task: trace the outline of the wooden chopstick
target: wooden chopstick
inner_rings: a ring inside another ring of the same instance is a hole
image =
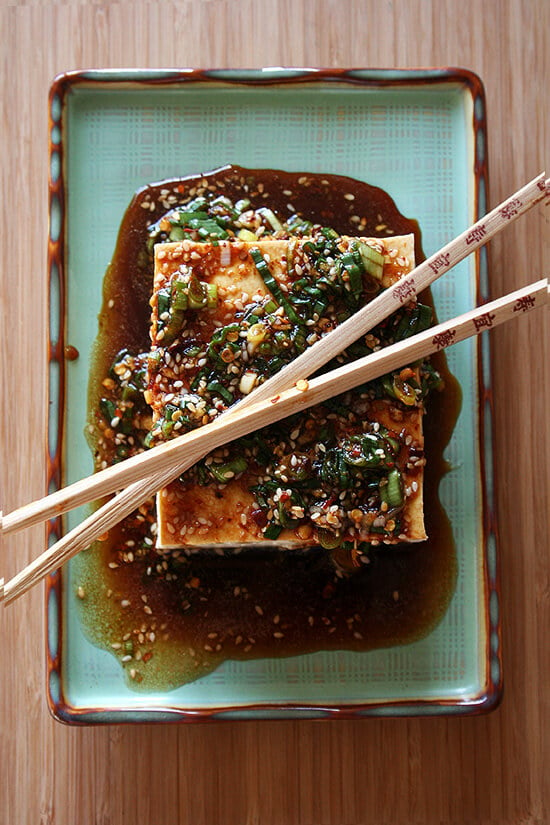
[[[128,486],[6,583],[0,582],[0,599],[7,604],[19,597],[35,584],[121,520],[155,492],[213,449],[257,429],[300,411],[400,367],[424,358],[433,353],[548,303],[550,293],[548,278],[539,281],[453,319],[309,381],[302,379],[293,387],[272,398],[254,404],[236,415],[222,416],[212,423],[139,456],[141,460],[123,475]],[[144,472],[150,473],[147,478],[143,478]]]
[[[550,194],[550,180],[542,173],[531,181],[417,267],[392,287],[385,291],[324,337],[224,414],[223,419],[240,414],[243,410],[292,386],[296,381],[312,374],[400,307],[525,212]],[[76,482],[43,498],[5,514],[1,522],[1,532],[5,535],[22,529],[119,490],[128,483],[125,473],[131,473],[133,465],[142,468],[143,456],[136,456],[85,479]],[[163,447],[157,447],[147,453],[152,473],[154,465],[152,455]],[[158,481],[156,490],[165,486]],[[145,473],[139,469],[136,478]]]

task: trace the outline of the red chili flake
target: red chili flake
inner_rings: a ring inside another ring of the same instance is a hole
[[[262,510],[250,510],[250,517],[254,523],[258,525],[258,527],[265,527],[267,523],[267,514]]]
[[[263,510],[259,509],[255,509],[250,512],[251,519],[260,527],[263,527],[267,525],[267,514]]]

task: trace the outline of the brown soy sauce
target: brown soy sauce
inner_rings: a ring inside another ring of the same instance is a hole
[[[209,553],[158,555],[153,548],[143,548],[144,526],[131,519],[77,559],[75,580],[86,595],[81,601],[84,628],[95,643],[113,652],[122,661],[130,685],[141,690],[170,689],[214,670],[223,660],[291,656],[329,649],[364,650],[409,643],[428,634],[444,616],[456,582],[456,559],[451,525],[438,499],[439,482],[447,469],[442,453],[451,435],[460,407],[460,390],[441,352],[434,361],[444,381],[444,391],[429,395],[424,423],[427,462],[424,495],[427,542],[375,549],[368,563],[355,567],[320,548],[305,550],[245,550],[225,555]],[[148,226],[176,203],[186,201],[205,186],[236,201],[247,196],[254,206],[264,204],[284,216],[296,212],[315,222],[334,227],[341,234],[380,236],[414,233],[418,260],[423,260],[418,223],[402,216],[390,196],[379,188],[341,176],[244,169],[230,165],[212,173],[145,186],[135,195],[122,221],[113,260],[105,276],[103,301],[89,384],[89,409],[92,417],[101,396],[102,382],[116,354],[125,347],[133,353],[149,349],[149,300],[152,282],[152,264],[145,250]],[[430,302],[430,295],[422,294],[421,301]]]

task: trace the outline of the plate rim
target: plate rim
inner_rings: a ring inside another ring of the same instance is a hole
[[[63,120],[68,99],[78,88],[101,89],[118,85],[122,90],[182,87],[197,84],[250,88],[281,87],[343,83],[353,88],[395,88],[457,84],[472,96],[474,170],[474,221],[487,211],[488,193],[487,125],[485,89],[479,75],[468,69],[456,67],[422,68],[354,68],[342,69],[265,67],[258,69],[92,69],[63,72],[54,78],[49,92],[48,269],[48,359],[47,484],[49,493],[61,486],[65,399],[64,319],[66,306],[65,277],[65,232],[67,215],[63,163]],[[169,704],[84,708],[72,706],[64,694],[62,680],[63,624],[61,614],[63,579],[60,569],[49,576],[46,582],[46,681],[48,706],[54,718],[69,725],[154,722],[192,722],[237,719],[356,719],[372,717],[405,717],[435,715],[471,715],[489,712],[500,704],[503,689],[501,653],[500,578],[498,559],[498,536],[495,514],[495,481],[492,419],[491,346],[479,336],[476,343],[479,442],[477,446],[482,492],[482,577],[485,625],[483,658],[485,680],[477,694],[455,699],[378,699],[357,703],[312,703],[268,702],[193,708]],[[487,250],[484,246],[475,256],[475,288],[477,304],[489,300]],[[48,546],[62,537],[62,517],[47,523]],[[59,390],[52,396],[53,386]]]

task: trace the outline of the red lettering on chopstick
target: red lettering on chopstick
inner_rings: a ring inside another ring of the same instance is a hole
[[[437,347],[438,350],[442,349],[454,343],[454,341],[456,334],[456,329],[451,329],[443,332],[437,335],[432,338],[432,344]]]
[[[437,256],[429,265],[432,270],[436,275],[443,267],[449,266],[450,262],[450,253],[444,253]]]
[[[503,206],[499,211],[500,215],[504,218],[508,220],[517,215],[519,211],[522,206],[522,202],[518,199],[514,199],[508,203]]]
[[[485,313],[473,319],[476,331],[484,327],[489,328],[493,326],[493,321],[496,316],[490,313]]]
[[[465,239],[467,245],[478,242],[482,241],[486,234],[486,230],[485,225],[482,224],[473,228],[468,234]]]
[[[525,312],[534,307],[535,305],[535,299],[532,295],[528,295],[521,298],[519,298],[513,308],[513,312]]]
[[[411,298],[415,296],[416,292],[414,278],[395,285],[392,290],[393,297],[401,303],[404,303]]]

